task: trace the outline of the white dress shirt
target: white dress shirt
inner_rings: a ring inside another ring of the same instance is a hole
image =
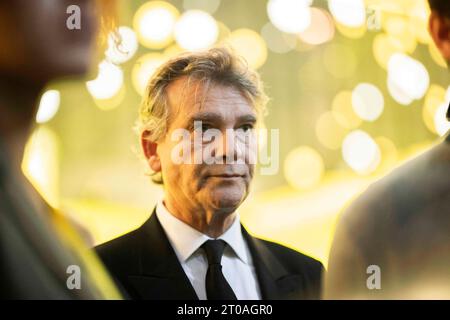
[[[208,262],[204,251],[201,247],[203,243],[212,238],[198,231],[177,218],[170,213],[164,205],[163,201],[159,201],[156,208],[156,215],[164,230],[170,242],[185,273],[189,279],[197,295],[200,300],[207,300],[206,296],[205,279],[208,267]],[[221,263],[224,276],[234,292],[238,300],[260,300],[261,296],[256,274],[249,249],[241,231],[240,219],[237,213],[235,220],[225,233],[217,238],[225,241],[228,245],[225,249]]]

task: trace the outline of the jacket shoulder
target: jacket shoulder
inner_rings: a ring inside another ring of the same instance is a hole
[[[320,299],[322,286],[322,278],[324,274],[324,269],[321,262],[315,259],[297,251],[287,247],[270,241],[254,238],[254,243],[259,247],[258,252],[264,256],[262,258],[271,271],[272,275],[276,277],[278,286],[286,291],[281,296],[282,299]]]
[[[257,238],[253,238],[258,242],[267,248],[282,265],[289,271],[293,273],[297,272],[300,270],[316,277],[320,277],[323,270],[323,266],[321,262],[307,255],[295,250],[277,243],[270,241]]]
[[[138,229],[99,245],[95,247],[95,251],[99,256],[108,269],[113,272],[117,272],[124,271],[123,268],[128,268],[132,265],[129,262],[138,258],[138,246],[140,235],[139,234]]]
[[[429,219],[443,219],[443,215],[450,206],[450,202],[447,195],[450,184],[447,178],[450,174],[450,145],[446,142],[442,142],[426,151],[420,155],[406,162],[376,182],[370,185],[343,213],[339,224],[344,225],[353,232],[367,235],[369,231],[381,228],[386,232],[386,224],[405,225],[416,220],[417,215],[427,215]],[[370,230],[362,230],[361,226],[367,226]],[[438,206],[440,210],[433,207]]]

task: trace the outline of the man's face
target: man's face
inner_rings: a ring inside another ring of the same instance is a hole
[[[173,200],[179,208],[192,209],[201,208],[205,211],[232,213],[238,207],[247,196],[254,171],[254,161],[249,161],[255,153],[255,144],[248,141],[254,141],[254,128],[256,121],[256,112],[247,99],[237,90],[231,87],[212,84],[206,91],[202,84],[192,84],[188,88],[186,78],[181,78],[173,83],[168,87],[167,92],[170,108],[170,116],[169,125],[166,136],[157,146],[157,151],[160,161],[166,196]],[[191,159],[182,163],[176,159],[181,145],[191,152]],[[174,139],[174,134],[181,131],[187,134],[183,140]],[[214,138],[205,138],[204,133],[214,133]],[[200,154],[200,161],[193,160]]]

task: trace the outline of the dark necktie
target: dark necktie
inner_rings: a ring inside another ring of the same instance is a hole
[[[237,300],[237,299],[232,289],[226,280],[222,272],[222,268],[221,261],[224,250],[227,245],[225,241],[221,240],[207,240],[202,246],[206,253],[208,261],[208,268],[205,281],[206,287],[207,299],[210,300]]]

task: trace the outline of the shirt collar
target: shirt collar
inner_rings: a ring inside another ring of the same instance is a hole
[[[167,210],[162,200],[157,202],[156,211],[156,215],[164,230],[178,258],[181,262],[185,262],[190,256],[200,248],[203,243],[212,238],[200,232],[174,216]],[[247,264],[249,263],[248,251],[246,249],[244,239],[241,231],[240,218],[238,213],[236,216],[231,226],[220,236],[216,239],[222,239],[228,244],[240,260]]]

